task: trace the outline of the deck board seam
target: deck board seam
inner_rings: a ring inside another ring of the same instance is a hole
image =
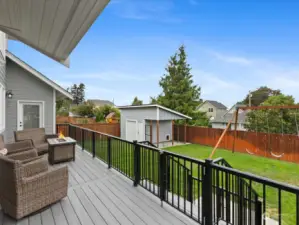
[[[132,208],[128,206],[122,199],[118,198],[118,196],[116,196],[108,187],[108,191],[112,193],[112,195],[113,195],[121,202],[126,206],[127,206],[127,207],[132,213],[133,214],[141,220],[144,224],[149,224],[141,218],[135,211],[131,209]],[[98,185],[100,185],[99,183],[95,183],[96,186],[103,191],[103,186],[102,188]],[[104,186],[107,188],[107,187],[105,184]]]

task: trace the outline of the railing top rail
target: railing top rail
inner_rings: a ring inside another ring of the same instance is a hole
[[[69,125],[77,128],[81,128],[80,129],[92,132],[102,135],[115,139],[126,142],[132,144],[134,143],[129,141],[119,138],[121,137],[117,137],[106,133],[104,133],[97,131],[87,128],[82,127],[72,124],[62,124],[63,125]],[[57,125],[61,125],[61,124],[57,124]]]
[[[281,190],[290,192],[294,194],[299,194],[299,187],[297,187],[293,185],[288,184],[277,181],[272,180],[268,178],[260,176],[245,172],[240,171],[232,168],[226,167],[216,164],[212,163],[212,167],[224,172],[229,172],[234,175],[238,176],[242,178],[252,180],[252,181],[267,185],[272,187],[275,188],[281,189]]]
[[[215,159],[214,158],[213,163],[217,163],[224,160],[222,157],[220,157]]]
[[[191,157],[185,156],[171,152],[166,150],[162,150],[158,148],[151,146],[145,145],[140,143],[136,143],[139,145],[143,147],[154,151],[163,152],[167,153],[168,155],[172,155],[172,156],[187,160],[191,162],[202,164],[206,163],[202,160],[196,159]],[[115,136],[107,134],[92,130],[91,129],[78,126],[77,126],[73,124],[67,124],[74,127],[75,127],[92,132],[94,132],[109,137],[122,141],[132,144],[133,144],[133,142],[125,140]],[[61,124],[63,125],[68,125],[66,124]],[[60,124],[56,124],[59,125],[61,125]]]

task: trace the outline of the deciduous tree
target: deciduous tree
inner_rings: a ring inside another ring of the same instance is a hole
[[[267,109],[265,110],[253,110],[247,114],[246,124],[245,126],[249,131],[270,133],[293,134],[297,134],[296,119],[297,117],[299,123],[299,117],[298,110],[290,109]],[[288,106],[295,105],[295,101],[293,97],[281,94],[277,95],[271,96],[265,101],[260,105],[267,106]]]

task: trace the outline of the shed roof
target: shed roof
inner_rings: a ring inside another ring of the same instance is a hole
[[[188,116],[171,109],[165,107],[157,104],[145,104],[141,105],[135,106],[130,105],[126,106],[119,106],[116,108],[123,109],[132,109],[149,108],[159,108],[164,110],[173,114],[181,117],[185,119],[192,119],[192,118]]]

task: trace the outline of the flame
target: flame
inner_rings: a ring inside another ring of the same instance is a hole
[[[62,132],[63,131],[60,131],[59,136],[60,139],[66,138],[65,137]]]

